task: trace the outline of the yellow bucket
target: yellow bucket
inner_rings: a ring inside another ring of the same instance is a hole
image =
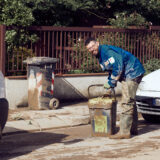
[[[90,116],[91,124],[92,131],[91,129],[92,136],[102,136],[102,137],[111,135],[115,133],[116,131],[116,118],[117,102],[115,98],[116,97],[97,97],[99,98],[95,98],[89,99],[88,104]]]

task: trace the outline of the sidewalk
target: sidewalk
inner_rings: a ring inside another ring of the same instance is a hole
[[[3,131],[3,134],[10,134],[14,133],[23,132],[41,131],[47,129],[60,128],[64,127],[68,127],[80,125],[89,124],[90,120],[89,110],[88,107],[87,102],[82,102],[84,103],[71,104],[67,104],[60,108],[55,110],[32,110],[18,111],[11,114],[10,117],[11,120],[8,120],[5,127]]]
[[[68,127],[89,124],[90,122],[90,116],[89,112],[88,103],[86,102],[78,102],[74,104],[64,104],[59,108],[55,110],[21,110],[13,113],[9,115],[9,119],[7,122],[3,131],[3,134],[8,134],[25,132],[42,131],[48,129],[52,129]],[[119,112],[120,108],[118,102],[117,107],[117,121],[119,118]]]

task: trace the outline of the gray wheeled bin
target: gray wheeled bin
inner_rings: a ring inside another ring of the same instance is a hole
[[[26,63],[27,63],[27,67],[28,75],[27,73],[28,81],[28,104],[30,109],[54,109],[58,108],[59,104],[59,103],[58,99],[54,98],[54,74],[55,66],[58,61],[58,59],[57,58],[41,57],[35,57],[31,58],[29,58],[23,62]]]

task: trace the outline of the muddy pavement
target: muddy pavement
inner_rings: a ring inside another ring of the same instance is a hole
[[[112,140],[107,137],[91,137],[91,125],[86,125],[57,129],[48,130],[41,132],[26,133],[7,135],[3,136],[3,138],[0,143],[0,160],[53,160],[94,160],[117,159],[121,160],[130,159],[139,160],[143,159],[148,160],[155,160],[159,159],[160,153],[160,124],[148,124],[143,120],[139,120],[139,135],[127,140]]]

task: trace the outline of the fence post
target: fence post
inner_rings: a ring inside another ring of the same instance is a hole
[[[5,61],[6,51],[5,42],[5,38],[6,26],[4,25],[0,25],[0,69],[4,76],[5,76]]]

